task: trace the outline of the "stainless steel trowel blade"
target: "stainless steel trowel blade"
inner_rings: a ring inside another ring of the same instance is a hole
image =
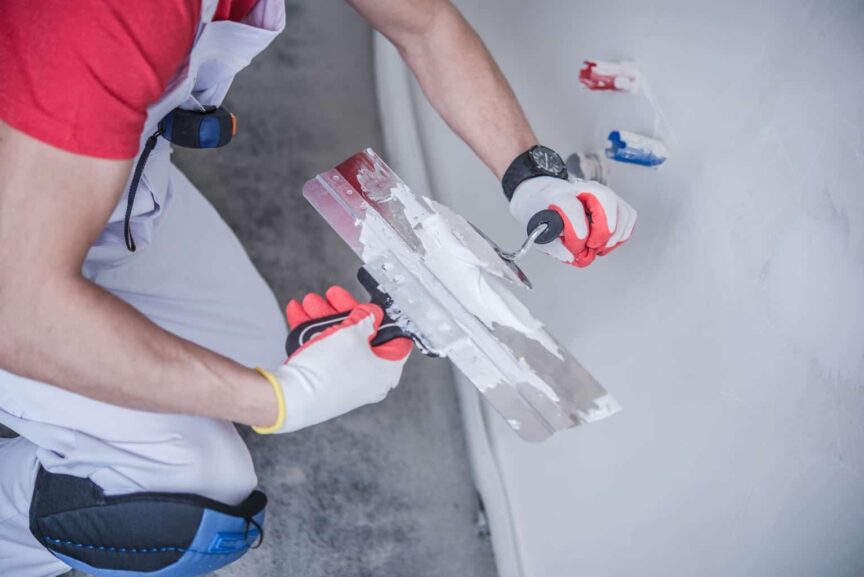
[[[522,269],[517,265],[515,261],[504,257],[500,248],[493,240],[480,229],[471,223],[472,228],[482,237],[487,241],[499,257],[513,272],[521,283],[529,290],[533,289],[533,286],[529,279]]]
[[[620,410],[616,401],[572,355],[552,337],[512,293],[509,286],[521,282],[488,243],[464,219],[438,203],[412,194],[406,184],[369,148],[306,183],[303,195],[358,255],[383,290],[394,302],[388,313],[409,332],[418,336],[428,350],[450,359],[519,435],[528,441],[540,441],[557,432],[606,417]],[[456,251],[482,264],[477,269],[477,279],[517,322],[495,317],[448,268],[451,263],[435,253],[428,240],[432,224],[442,234],[446,234]]]

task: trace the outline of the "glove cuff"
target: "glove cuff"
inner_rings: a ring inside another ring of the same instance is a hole
[[[284,427],[286,415],[286,411],[284,393],[281,385],[278,379],[270,372],[261,368],[256,368],[257,372],[263,376],[272,386],[277,399],[278,407],[278,413],[276,422],[272,425],[267,427],[259,427],[253,426],[252,429],[259,434],[270,434],[278,432]]]

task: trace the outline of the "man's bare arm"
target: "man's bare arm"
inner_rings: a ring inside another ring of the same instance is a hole
[[[152,323],[133,308],[80,276],[83,260],[117,202],[130,170],[130,161],[103,160],[72,154],[46,145],[0,122],[0,369],[52,384],[104,402],[144,410],[201,415],[253,425],[275,422],[277,408],[271,385],[255,372],[217,354],[175,336]]]
[[[428,99],[446,122],[476,153],[499,179],[515,157],[538,142],[507,81],[477,34],[448,0],[348,0],[351,5],[395,45],[418,79]]]

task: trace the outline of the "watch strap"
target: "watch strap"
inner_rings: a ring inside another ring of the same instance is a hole
[[[503,191],[508,201],[511,201],[516,188],[523,182],[528,179],[540,176],[548,176],[565,180],[569,177],[566,167],[562,165],[561,171],[557,173],[552,173],[537,166],[532,159],[532,151],[538,146],[535,146],[517,156],[506,170],[502,179],[502,185]]]

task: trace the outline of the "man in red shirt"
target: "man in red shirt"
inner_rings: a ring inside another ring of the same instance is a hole
[[[288,305],[290,324],[346,310],[350,315],[283,363],[284,321],[272,294],[229,229],[189,181],[170,162],[170,145],[158,123],[174,110],[207,111],[219,107],[235,75],[283,29],[285,15],[281,0],[164,0],[116,4],[87,0],[6,0],[0,8],[0,421],[22,436],[0,442],[0,574],[13,577],[58,575],[73,566],[97,575],[160,571],[160,575],[199,575],[237,559],[260,537],[264,506],[250,458],[232,423],[243,423],[263,434],[295,431],[382,399],[398,382],[411,342],[370,347],[382,314],[377,306],[359,303],[338,287]],[[607,187],[568,178],[559,156],[539,144],[508,84],[473,29],[447,0],[349,0],[353,7],[396,45],[437,111],[501,181],[513,214],[524,225],[537,210],[555,209],[566,222],[562,236],[544,249],[564,262],[584,267],[630,238],[636,212]]]

